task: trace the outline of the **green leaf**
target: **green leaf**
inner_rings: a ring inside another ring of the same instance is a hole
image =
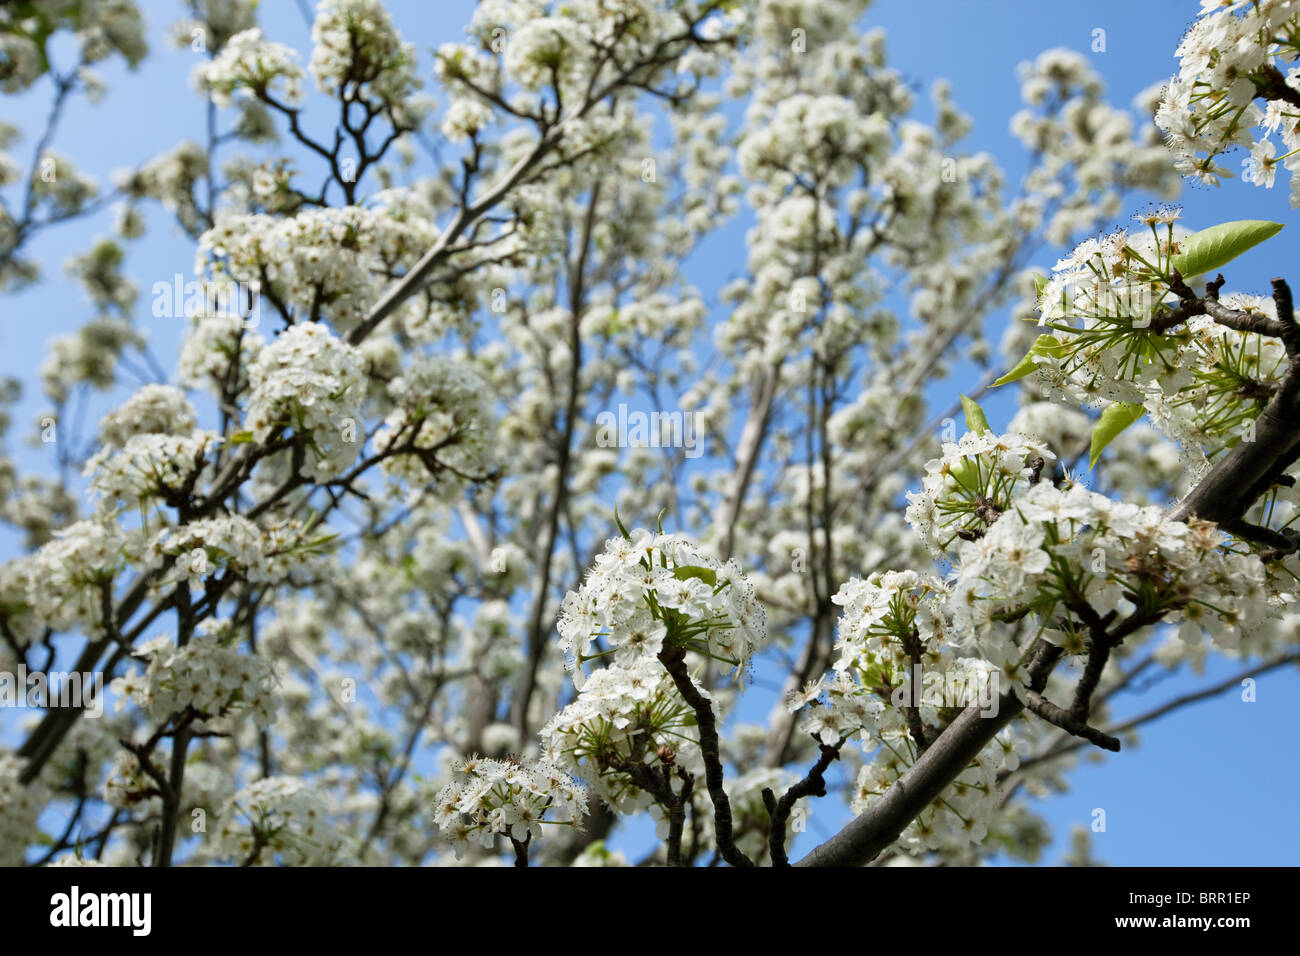
[[[969,492],[982,491],[978,481],[978,464],[973,458],[964,458],[951,467],[950,473],[954,480],[963,488]]]
[[[716,572],[712,569],[700,566],[685,565],[674,568],[674,578],[684,581],[696,577],[712,587],[717,587]]]
[[[1025,377],[1036,371],[1038,366],[1034,358],[1039,355],[1047,355],[1059,357],[1065,345],[1048,333],[1039,336],[1024,358],[1014,367],[992,384],[996,386],[1001,386]]]
[[[628,531],[621,521],[618,514],[617,506],[615,503],[614,512],[614,518],[616,525],[622,536],[626,539],[630,540],[630,535]]]
[[[1090,468],[1095,465],[1103,449],[1119,434],[1142,417],[1146,410],[1141,403],[1115,402],[1104,410],[1092,433],[1090,455]]]
[[[1220,224],[1200,231],[1186,238],[1181,244],[1182,252],[1172,257],[1172,264],[1185,279],[1200,275],[1219,268],[1253,247],[1277,234],[1284,227],[1281,223],[1259,220],[1240,220]]]
[[[250,443],[255,439],[252,431],[241,431],[231,435],[229,442],[234,445]]]
[[[968,431],[978,434],[992,431],[984,412],[977,402],[963,394],[960,397],[965,416]]]

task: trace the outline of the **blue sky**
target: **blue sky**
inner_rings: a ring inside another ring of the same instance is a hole
[[[1071,824],[1090,822],[1095,807],[1106,810],[1107,832],[1095,834],[1094,851],[1104,861],[1119,865],[1290,864],[1300,856],[1300,823],[1294,812],[1300,770],[1273,747],[1287,728],[1295,728],[1300,676],[1293,670],[1260,678],[1254,704],[1234,692],[1179,712],[1145,729],[1140,747],[1073,772],[1070,791],[1037,804],[1058,834],[1043,860],[1055,861],[1063,851]],[[1023,152],[1007,131],[1010,118],[1020,105],[1015,66],[1049,47],[1066,46],[1085,53],[1104,78],[1111,103],[1127,107],[1135,94],[1174,72],[1173,48],[1199,8],[1195,0],[1094,0],[1086,5],[999,0],[877,0],[863,24],[886,28],[890,63],[918,85],[918,114],[927,118],[927,88],[937,78],[952,80],[955,100],[976,122],[966,147],[995,154],[1014,183],[1024,168]],[[187,81],[199,55],[165,47],[161,31],[180,11],[179,3],[151,0],[142,4],[150,23],[151,56],[135,75],[113,65],[103,71],[110,92],[98,108],[79,100],[69,108],[54,146],[107,186],[111,169],[139,164],[187,137],[202,139],[204,108]],[[16,411],[13,445],[44,407],[35,373],[51,336],[71,332],[91,315],[87,300],[62,274],[63,261],[109,231],[109,217],[105,216],[45,233],[28,252],[46,267],[45,281],[24,293],[0,297],[0,370],[23,379],[28,392]],[[1240,218],[1274,219],[1288,224],[1282,235],[1234,263],[1229,288],[1264,292],[1272,275],[1287,275],[1300,227],[1280,178],[1271,192],[1230,180],[1221,190],[1187,187],[1182,198],[1185,221],[1192,229]],[[181,322],[149,315],[150,285],[192,270],[193,245],[154,207],[147,237],[129,246],[127,270],[142,290],[137,316],[164,368],[172,368]],[[441,42],[457,39],[473,5],[469,0],[390,0],[396,25],[424,56]],[[744,270],[743,236],[749,222],[740,217],[704,245],[685,270],[707,295]],[[1114,709],[1121,718],[1235,672],[1241,665],[1218,660],[1202,678],[1176,674],[1148,695],[1119,698]],[[24,162],[45,116],[49,87],[42,83],[25,95],[0,99],[3,118],[28,134],[16,153]],[[307,53],[309,33],[295,0],[263,0],[262,22],[267,34]],[[51,468],[49,445],[16,452],[24,468]],[[1009,395],[986,402],[995,428],[1010,415]],[[796,845],[796,853],[827,834],[828,814]],[[0,529],[0,559],[16,554],[16,538]],[[1049,267],[1058,255],[1051,249],[1038,257],[1038,266]],[[1092,51],[1098,29],[1104,30],[1105,52]]]

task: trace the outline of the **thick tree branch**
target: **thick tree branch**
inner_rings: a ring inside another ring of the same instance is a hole
[[[679,647],[666,647],[658,655],[685,701],[695,711],[700,737],[700,746],[704,761],[706,785],[714,806],[716,842],[723,859],[732,866],[753,867],[753,861],[735,846],[730,802],[723,783],[723,772],[716,721],[710,700],[700,693],[686,668],[684,650]]]
[[[1248,329],[1280,338],[1287,349],[1290,364],[1273,395],[1255,420],[1252,441],[1244,439],[1230,449],[1188,495],[1171,512],[1171,518],[1182,521],[1194,516],[1225,526],[1238,522],[1258,497],[1279,480],[1300,454],[1300,331],[1293,314],[1291,291],[1283,279],[1273,279],[1274,297],[1279,317],[1276,321],[1252,316],[1256,326]],[[1204,312],[1225,325],[1226,312],[1217,302],[1217,292],[1222,276],[1213,281],[1202,303]],[[1173,290],[1181,296],[1191,292],[1184,287]]]
[[[1054,704],[1038,693],[1031,690],[1025,693],[1026,705],[1032,713],[1075,736],[1085,739],[1104,749],[1117,752],[1121,749],[1119,740],[1088,725],[1073,714]]]

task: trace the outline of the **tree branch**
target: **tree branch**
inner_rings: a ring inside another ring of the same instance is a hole
[[[833,746],[826,745],[815,737],[820,751],[819,759],[803,780],[790,787],[778,801],[770,787],[762,789],[762,797],[771,821],[769,836],[769,850],[774,867],[790,867],[785,847],[786,823],[797,800],[807,796],[826,796],[824,773],[831,763],[839,757],[839,752],[845,741],[843,738]]]
[[[868,863],[897,839],[912,820],[926,809],[978,755],[986,744],[1015,717],[1023,711],[1024,705],[1012,691],[1001,696],[996,715],[984,717],[978,704],[967,707],[918,758],[913,766],[863,812],[833,837],[819,846],[795,865],[801,867],[824,866],[858,866]],[[1040,693],[1062,653],[1059,647],[1037,639],[1031,650],[1031,661],[1028,668],[1030,690]]]
[[[686,669],[684,648],[669,646],[660,651],[659,657],[688,705],[695,711],[700,737],[700,746],[704,761],[707,788],[714,806],[716,841],[723,859],[730,865],[740,867],[752,867],[754,862],[734,845],[733,824],[729,799],[723,784],[723,774],[716,720],[710,701],[699,692]]]

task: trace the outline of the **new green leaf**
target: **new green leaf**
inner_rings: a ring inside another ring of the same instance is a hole
[[[977,434],[992,430],[980,405],[972,399],[962,394],[960,397],[965,416],[968,431]]]
[[[631,540],[631,536],[626,528],[623,524],[618,514],[617,504],[614,505],[614,521],[622,537],[628,540]]]
[[[1220,224],[1192,234],[1181,242],[1182,252],[1172,257],[1172,264],[1184,278],[1190,278],[1219,268],[1253,247],[1277,234],[1284,227],[1281,223],[1259,220],[1240,220]]]
[[[1095,465],[1103,449],[1119,434],[1142,417],[1146,409],[1141,403],[1115,402],[1106,408],[1102,413],[1099,420],[1092,433],[1090,453],[1090,468]]]
[[[690,565],[684,565],[674,568],[674,577],[678,580],[685,581],[692,578],[700,579],[710,586],[715,588],[717,583],[716,572],[712,569],[706,567]]]
[[[1039,335],[1024,358],[1008,372],[994,382],[993,386],[1001,386],[1032,374],[1038,367],[1034,357],[1041,355],[1049,355],[1058,358],[1063,348],[1063,344],[1050,334]]]

